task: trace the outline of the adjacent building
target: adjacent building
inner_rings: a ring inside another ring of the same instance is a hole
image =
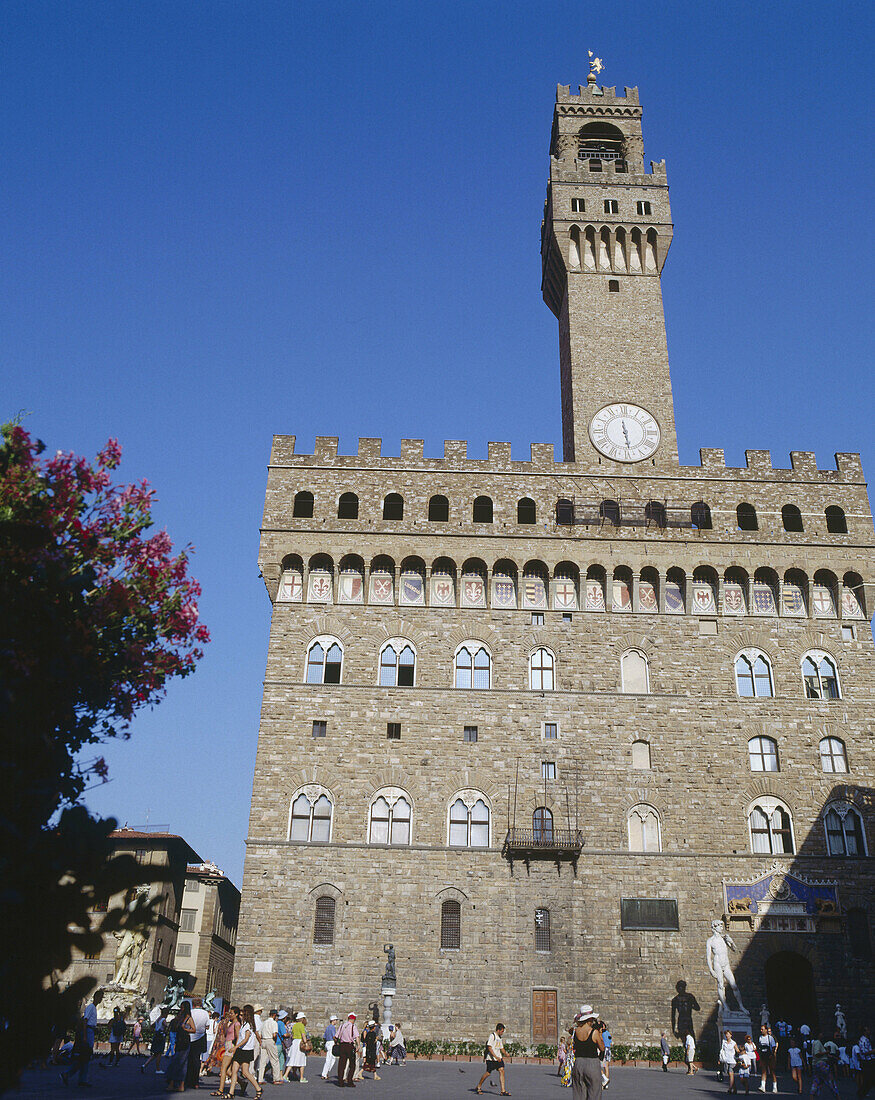
[[[356,454],[338,454],[337,438],[317,438],[313,454],[297,453],[294,436],[273,437],[259,558],[272,609],[234,985],[236,1000],[303,1005],[311,1019],[366,1006],[378,996],[387,942],[398,956],[395,1013],[419,1037],[471,1038],[502,1017],[525,1042],[552,1042],[581,1001],[594,1003],[619,1041],[643,1041],[669,1025],[680,981],[702,1006],[691,1017],[699,1036],[715,1022],[716,984],[705,968],[705,946],[715,919],[729,926],[738,986],[756,1021],[763,1002],[775,1018],[830,1026],[837,1000],[854,1028],[872,1017],[873,768],[873,519],[859,457],[842,452],[826,470],[804,450],[775,466],[768,451],[748,450],[744,467],[727,467],[722,450],[702,449],[698,466],[679,465],[660,280],[673,233],[665,162],[644,163],[639,90],[599,87],[593,78],[577,93],[558,87],[550,141],[550,178],[542,228],[543,297],[558,320],[564,447],[536,443],[524,462],[504,443],[490,443],[487,459],[470,458],[465,442],[447,441],[442,458],[425,458],[422,440],[403,440],[399,455],[383,455],[380,439],[361,439]]]
[[[215,864],[207,862],[189,865],[187,869],[175,953],[175,971],[186,977],[186,990],[202,996],[214,991],[224,1000],[230,999],[240,901],[240,891]]]

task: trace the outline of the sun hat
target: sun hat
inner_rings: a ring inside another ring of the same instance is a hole
[[[298,1021],[304,1020],[306,1018],[305,1013],[301,1012],[300,1012],[298,1013],[297,1013],[295,1018],[297,1022]]]
[[[329,1022],[334,1021],[339,1019],[340,1018],[336,1015],[332,1014],[329,1018]]]
[[[278,1014],[278,1019],[284,1020],[288,1018],[288,1012],[285,1010],[281,1010]]]
[[[597,1018],[597,1014],[593,1010],[592,1006],[588,1004],[583,1004],[580,1008],[579,1012],[576,1017],[577,1022],[584,1022],[585,1020]]]
[[[259,1014],[264,1011],[263,1007],[260,1003],[253,1006],[253,1010],[255,1014]]]

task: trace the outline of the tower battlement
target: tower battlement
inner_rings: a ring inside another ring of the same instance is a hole
[[[609,105],[617,101],[621,101],[623,106],[639,106],[639,92],[638,87],[625,87],[623,95],[617,96],[616,87],[600,87],[596,85],[579,85],[579,94],[572,94],[570,90],[571,85],[557,85],[556,104],[597,103],[601,105]]]

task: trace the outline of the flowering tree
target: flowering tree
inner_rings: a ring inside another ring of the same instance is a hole
[[[154,493],[147,484],[114,486],[111,476],[122,458],[118,443],[111,439],[93,462],[64,452],[44,459],[44,445],[17,425],[5,425],[0,443],[0,774],[7,780],[0,806],[0,924],[8,939],[0,958],[0,985],[8,1027],[0,1027],[0,1090],[14,1083],[21,1066],[42,1052],[49,1026],[66,1024],[91,982],[79,983],[62,992],[54,988],[52,976],[69,964],[72,948],[95,951],[101,934],[150,919],[150,906],[107,912],[97,929],[92,929],[94,903],[145,878],[129,857],[110,858],[108,836],[117,822],[92,818],[77,802],[89,784],[106,780],[106,762],[86,749],[115,736],[127,737],[134,712],[162,697],[168,680],[192,673],[210,636],[198,618],[199,584],[188,575],[188,549],[174,556],[167,532],[150,533]]]

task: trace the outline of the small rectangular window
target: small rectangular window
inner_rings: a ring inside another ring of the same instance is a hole
[[[571,201],[571,208],[572,212],[577,213],[585,212],[585,199],[574,197]]]
[[[136,851],[135,859],[137,863],[142,864],[146,863],[147,851],[142,849]]]
[[[195,925],[197,910],[195,909],[183,908],[181,911],[179,929],[182,932],[191,932],[195,931]]]
[[[562,615],[562,622],[567,623],[571,623],[573,620],[573,616],[571,612],[563,612]]]
[[[842,636],[843,640],[848,641],[855,640],[856,634],[854,625],[850,624],[842,624]]]
[[[556,780],[557,774],[556,763],[551,761],[542,761],[541,766],[541,778],[548,780]]]
[[[625,930],[660,930],[675,931],[679,930],[677,899],[621,898],[621,928]]]
[[[401,723],[389,722],[387,725],[387,739],[394,740],[401,740]]]
[[[466,742],[478,742],[478,726],[465,726],[464,731],[463,740]]]
[[[178,943],[176,949],[176,958],[186,958],[191,957],[192,951],[192,945],[189,943]]]
[[[609,292],[615,293],[619,293],[620,289],[620,285],[619,280],[613,279],[608,280],[608,288]]]
[[[186,888],[189,892],[194,893],[200,892],[200,881],[196,879],[190,879],[186,884]]]
[[[652,204],[648,201],[637,201],[637,214],[640,216],[651,216],[652,212]]]
[[[558,724],[553,722],[545,722],[543,727],[544,731],[544,739],[558,739]]]
[[[602,163],[600,159],[589,159],[589,170],[592,172],[602,172]]]
[[[614,169],[616,173],[626,173],[628,170],[626,160],[619,159],[614,162]]]
[[[618,214],[619,208],[618,200],[610,199],[604,199],[604,213],[609,214]]]
[[[327,721],[323,720],[314,720],[312,724],[312,734],[313,738],[324,738],[327,734]]]
[[[531,625],[536,626],[540,626],[544,625],[545,617],[543,612],[531,612]]]

